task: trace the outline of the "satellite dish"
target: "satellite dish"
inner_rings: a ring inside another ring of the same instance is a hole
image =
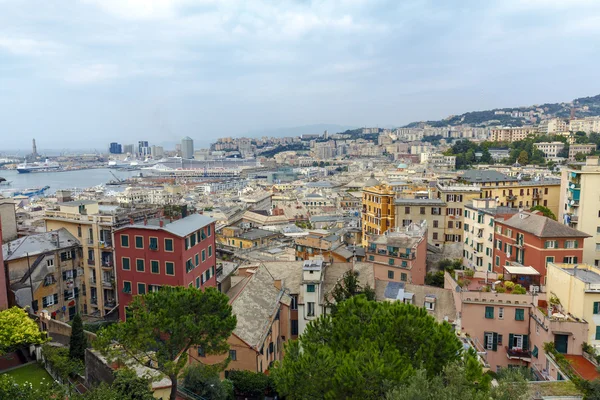
[[[575,188],[575,184],[573,183],[571,183],[570,186],[571,189],[574,189]]]
[[[574,199],[573,201],[572,199],[570,202],[570,205],[574,205],[575,203]]]

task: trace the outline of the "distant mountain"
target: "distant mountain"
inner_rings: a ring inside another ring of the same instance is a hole
[[[294,127],[280,128],[250,131],[241,136],[257,138],[264,136],[271,137],[294,137],[306,134],[322,134],[326,130],[331,134],[345,131],[349,129],[353,129],[357,126],[353,126],[330,124],[312,124],[314,125],[309,125]]]
[[[463,114],[451,116],[442,120],[432,121],[417,121],[404,126],[405,127],[417,127],[426,124],[435,127],[457,126],[463,124],[482,127],[495,125],[518,126],[537,123],[541,122],[541,116],[566,118],[570,117],[573,108],[577,117],[600,116],[600,95],[595,96],[579,98],[567,103],[548,103],[523,107],[505,108],[480,111],[467,112]],[[532,115],[521,115],[530,113]]]

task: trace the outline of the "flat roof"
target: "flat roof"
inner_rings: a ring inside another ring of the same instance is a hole
[[[586,283],[595,284],[600,283],[600,275],[593,271],[583,269],[575,268],[562,268],[564,271]]]
[[[521,266],[511,265],[507,265],[503,267],[506,271],[512,275],[540,275],[540,273],[534,268],[530,266]]]

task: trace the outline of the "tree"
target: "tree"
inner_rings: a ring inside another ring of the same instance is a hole
[[[581,162],[586,160],[587,154],[586,154],[579,152],[577,153],[576,153],[574,157],[576,161]]]
[[[554,220],[558,220],[557,219],[554,213],[548,208],[544,206],[540,205],[536,205],[530,209],[531,212],[538,211],[539,211],[546,217]]]
[[[255,398],[262,399],[265,395],[269,395],[270,397],[274,397],[274,391],[272,379],[269,375],[243,370],[234,370],[229,372],[229,379],[232,381],[235,395],[240,397],[249,398]]]
[[[375,300],[375,291],[368,284],[363,287],[360,285],[358,277],[359,276],[358,272],[354,270],[350,270],[344,274],[341,280],[339,280],[331,291],[326,297],[327,306],[330,307],[334,314],[337,310],[337,305],[346,300],[352,297],[363,293],[369,301]]]
[[[116,371],[116,377],[111,386],[113,388],[120,394],[122,399],[133,400],[155,400],[151,388],[151,381],[149,378],[139,377],[133,369],[123,368]]]
[[[529,160],[529,157],[527,151],[523,150],[519,153],[517,160],[518,163],[522,165],[527,165]]]
[[[492,399],[497,400],[525,400],[530,398],[528,387],[528,382],[524,374],[523,369],[517,368],[514,369],[508,368],[503,370],[499,373],[498,380],[498,385],[491,390]]]
[[[28,384],[18,384],[13,377],[7,374],[0,375],[0,399],[29,400],[63,399],[65,395],[64,389],[60,385],[56,385],[50,378],[47,383],[42,383],[36,388]]]
[[[219,377],[219,370],[211,366],[205,365],[200,363],[196,363],[186,368],[183,374],[183,383],[185,388],[204,398],[215,400],[226,400],[229,396],[226,386],[221,381]]]
[[[164,286],[160,291],[149,293],[143,296],[136,296],[128,306],[129,313],[125,322],[112,325],[100,331],[94,345],[110,359],[133,360],[156,370],[167,376],[172,382],[170,399],[175,400],[177,392],[177,384],[180,373],[187,363],[189,349],[196,346],[200,347],[208,354],[220,354],[226,352],[228,348],[227,340],[236,326],[236,319],[228,302],[227,296],[214,288],[208,288],[204,291],[193,288]],[[120,346],[112,345],[116,341]]]
[[[393,386],[408,382],[417,369],[425,369],[429,378],[441,373],[446,366],[462,357],[462,346],[448,322],[439,323],[422,308],[399,302],[372,302],[362,295],[353,297],[339,304],[337,313],[333,315],[323,315],[309,324],[298,340],[290,341],[285,347],[285,356],[271,371],[278,393],[292,400],[300,399],[325,398],[340,399],[344,398],[381,399]]]
[[[569,156],[569,145],[567,144],[557,153],[557,157],[568,158]]]
[[[444,271],[439,271],[435,273],[430,272],[426,274],[425,280],[425,284],[430,286],[434,286],[443,288],[444,286]]]
[[[26,311],[18,307],[13,307],[0,312],[0,356],[21,346],[31,344],[41,344],[46,342],[47,338],[40,330],[37,325],[29,316]]]
[[[87,339],[84,332],[82,320],[79,314],[76,314],[73,319],[72,328],[69,346],[69,356],[73,359],[77,359],[85,362],[85,351],[88,346]]]

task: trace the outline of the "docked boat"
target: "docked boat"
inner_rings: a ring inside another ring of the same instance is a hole
[[[50,172],[54,172],[62,170],[62,166],[59,163],[50,161],[46,159],[44,162],[39,162],[29,163],[25,162],[18,165],[16,169],[20,173],[29,173]]]
[[[41,187],[31,188],[20,191],[15,191],[13,195],[14,196],[23,196],[30,197],[42,195],[51,187],[46,185],[47,186]]]

